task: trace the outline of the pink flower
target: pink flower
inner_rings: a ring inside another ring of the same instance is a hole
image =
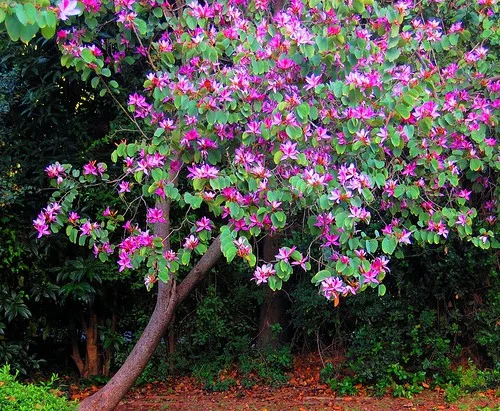
[[[329,300],[341,293],[345,292],[345,286],[344,282],[340,278],[332,276],[324,279],[321,283],[320,292]]]
[[[266,264],[258,268],[255,271],[253,276],[253,280],[255,280],[257,285],[259,285],[262,283],[267,283],[269,277],[274,275],[277,273],[276,272],[271,264]]]
[[[70,212],[68,215],[68,222],[72,224],[76,224],[77,220],[81,217],[75,212]]]
[[[94,160],[95,161],[91,161],[87,164],[83,166],[83,174],[86,175],[93,175],[97,176],[98,174],[98,170],[96,166],[96,161]]]
[[[64,169],[62,165],[58,163],[54,163],[56,164],[52,164],[46,167],[45,170],[47,174],[50,178],[58,177],[62,175],[64,175]]]
[[[59,19],[65,21],[63,20],[67,20],[69,16],[79,15],[82,11],[77,8],[77,1],[75,0],[60,0],[62,1],[57,4],[57,7],[59,11]]]
[[[322,78],[321,74],[316,76],[317,75],[312,74],[311,75],[306,77],[306,81],[307,85],[303,88],[306,90],[310,90],[321,84],[321,78]]]
[[[305,271],[307,271],[307,264],[306,266],[307,261],[307,257],[305,257],[301,256],[301,257],[299,260],[291,262],[292,266],[299,266]]]
[[[291,141],[287,141],[286,143],[280,145],[280,151],[284,154],[282,155],[281,160],[291,159],[296,160],[299,153],[297,149],[296,150],[297,144],[298,143],[292,143]]]
[[[237,253],[239,257],[245,257],[251,254],[252,249],[245,237],[241,237],[237,240],[234,240],[233,243],[237,248]]]
[[[43,235],[47,235],[50,234],[49,226],[46,223],[45,217],[44,217],[43,214],[39,215],[37,219],[33,220],[33,225],[36,230],[37,230],[38,234],[37,238],[41,238]]]
[[[120,272],[121,272],[126,268],[133,268],[133,266],[131,262],[129,254],[125,250],[121,250],[119,254],[118,266],[119,265],[120,266],[119,271]]]
[[[286,262],[288,262],[288,260],[293,252],[295,251],[296,247],[289,248],[287,247],[283,247],[278,250],[278,254],[274,257],[278,260],[282,260]]]
[[[189,250],[193,250],[198,246],[199,242],[199,239],[193,235],[190,235],[190,236],[186,238],[184,244],[184,248],[191,249]]]
[[[378,277],[379,271],[372,269],[371,270],[365,273],[363,273],[363,283],[367,283],[378,284],[380,283],[377,277]]]
[[[169,262],[174,261],[177,259],[177,255],[175,251],[171,250],[166,250],[163,255],[165,259]]]
[[[147,275],[144,280],[144,283],[147,290],[150,291],[154,284],[157,280],[157,279],[155,276],[151,275]]]
[[[130,187],[131,187],[129,182],[125,181],[122,181],[119,185],[118,193],[120,194],[128,192],[132,191],[130,189]]]
[[[158,223],[165,223],[166,221],[165,217],[162,210],[155,208],[151,208],[147,210],[147,215],[146,219],[147,223],[153,224]]]
[[[199,232],[204,230],[211,231],[213,226],[213,224],[211,221],[211,220],[204,216],[198,221],[196,223],[197,229],[196,227],[196,232]]]
[[[91,223],[90,221],[86,221],[80,228],[82,235],[91,235],[92,231],[98,228],[98,224],[96,223]]]
[[[190,172],[187,177],[189,178],[196,179],[194,178],[203,179],[213,179],[217,178],[219,170],[215,167],[207,164],[204,164],[198,167],[194,165],[191,167],[187,167]]]

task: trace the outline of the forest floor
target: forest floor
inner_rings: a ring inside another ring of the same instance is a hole
[[[319,373],[322,365],[307,358],[299,358],[295,363],[287,384],[277,388],[261,385],[250,388],[237,386],[223,392],[209,392],[200,388],[199,384],[191,377],[172,378],[169,382],[155,382],[136,387],[121,401],[116,411],[178,410],[183,411],[242,411],[246,410],[265,411],[318,411],[322,410],[357,411],[373,411],[377,410],[398,411],[424,410],[483,411],[500,411],[500,398],[497,390],[490,390],[463,397],[453,403],[446,403],[444,390],[426,388],[423,392],[410,399],[396,398],[389,394],[383,397],[370,397],[362,386],[358,386],[358,394],[351,396],[339,396],[319,380]],[[74,389],[73,399],[81,399],[97,390],[99,388],[94,386],[83,391]]]

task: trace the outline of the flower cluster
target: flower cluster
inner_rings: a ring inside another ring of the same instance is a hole
[[[85,18],[115,17],[109,40],[73,26],[59,31],[57,38],[65,66],[72,66],[97,84],[131,64],[146,68],[143,88],[130,92],[127,115],[142,137],[136,142],[121,141],[111,158],[124,167],[115,187],[123,201],[137,191],[147,205],[146,224],[172,223],[181,234],[176,257],[157,252],[164,242],[129,222],[126,237],[117,247],[119,270],[134,268],[148,257],[151,277],[145,278],[149,288],[165,267],[174,270],[176,263],[189,264],[192,251],[202,255],[213,232],[221,232],[222,251],[228,262],[237,256],[256,267],[252,279],[278,290],[298,266],[310,272],[312,254],[321,270],[312,278],[326,298],[334,300],[376,286],[383,295],[383,279],[388,271],[388,258],[399,247],[416,243],[436,244],[458,236],[480,247],[500,246],[498,240],[500,148],[498,133],[500,88],[486,32],[494,23],[495,2],[462,2],[445,5],[451,19],[435,19],[441,2],[382,2],[375,7],[370,0],[324,4],[321,0],[312,8],[309,3],[295,0],[272,16],[267,11],[268,2],[257,0],[192,2],[174,19],[174,11],[153,1],[84,0]],[[110,254],[105,227],[70,214],[70,204],[61,205],[62,210],[47,207],[33,223],[40,236],[50,233],[50,225],[62,225],[65,219],[55,220],[59,212],[67,216],[68,235],[101,236],[96,253]],[[312,238],[307,254],[296,247],[280,247],[274,261],[258,262],[250,239],[280,232],[285,238],[293,231],[303,231]],[[74,189],[76,183],[66,168],[57,163],[45,169],[61,191]],[[178,223],[152,204],[166,200],[175,202],[190,215]],[[474,12],[484,33],[476,42],[462,22],[452,17]],[[106,175],[106,165],[92,161],[83,166],[83,182]],[[58,4],[60,21],[80,14],[74,1]],[[113,228],[118,216],[107,215]],[[111,80],[105,92],[115,88]]]

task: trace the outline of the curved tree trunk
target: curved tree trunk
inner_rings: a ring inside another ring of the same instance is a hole
[[[79,409],[87,411],[101,411],[114,409],[142,372],[159,343],[166,329],[171,318],[176,304],[175,295],[175,280],[171,279],[168,283],[159,282],[157,302],[150,320],[143,333],[124,363],[118,371],[113,377],[103,388],[93,395],[84,400],[80,405]]]
[[[176,306],[185,299],[190,292],[203,278],[221,256],[220,239],[216,238],[205,253],[183,281],[178,285],[173,277],[166,283],[159,282],[157,299],[155,308],[149,322],[140,338],[122,366],[106,385],[93,395],[84,400],[79,407],[79,411],[107,411],[115,408],[142,372],[157,347],[173,316]],[[165,239],[165,248],[169,247],[168,239],[169,229],[169,224],[155,224],[155,234]],[[166,202],[157,203],[157,207],[163,209],[164,215],[168,215],[170,203]]]

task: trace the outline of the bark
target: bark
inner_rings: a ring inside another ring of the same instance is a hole
[[[85,367],[84,374],[81,376],[84,378],[88,378],[92,376],[100,375],[101,365],[101,361],[100,350],[98,344],[98,336],[97,317],[95,313],[90,309],[88,317],[88,322],[83,321],[84,328],[86,337],[86,352]]]
[[[213,241],[207,251],[183,281],[177,286],[174,277],[166,283],[158,282],[158,293],[156,305],[150,320],[143,333],[123,365],[105,386],[96,393],[82,402],[79,407],[79,411],[102,411],[113,410],[131,387],[142,372],[155,350],[168,327],[177,305],[184,300],[194,287],[203,279],[205,275],[213,266],[221,255],[219,237]]]
[[[287,295],[283,290],[273,291],[268,287],[266,287],[266,293],[260,310],[259,323],[259,332],[257,342],[258,347],[263,348],[276,348],[281,340],[273,335],[272,325],[276,324],[280,324],[283,330],[287,328],[287,324],[286,311],[288,303]],[[268,262],[272,261],[277,253],[281,243],[281,235],[268,236],[264,238],[263,249],[263,257],[264,261]]]
[[[82,357],[80,350],[80,342],[78,341],[77,330],[75,327],[73,318],[70,322],[72,333],[72,354],[71,356],[75,363],[82,378],[88,378],[92,376],[101,375],[102,362],[101,349],[100,345],[98,343],[98,324],[97,317],[90,306],[87,319],[82,315],[80,319],[81,325],[81,329],[85,335],[85,355]]]
[[[72,335],[71,334],[72,346],[72,353],[71,357],[75,363],[80,374],[81,376],[83,373],[85,365],[81,357],[79,349],[79,344],[73,319],[71,319],[70,322],[70,327]]]

